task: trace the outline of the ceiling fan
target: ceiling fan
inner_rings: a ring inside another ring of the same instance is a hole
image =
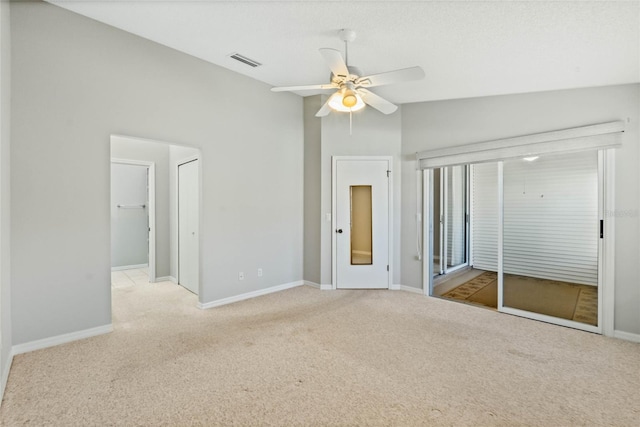
[[[333,90],[334,92],[316,114],[316,117],[323,117],[329,114],[332,110],[342,112],[355,112],[368,105],[385,114],[390,114],[396,111],[398,107],[392,103],[370,91],[367,88],[422,79],[425,75],[424,71],[418,66],[365,76],[362,76],[362,72],[357,68],[348,64],[348,43],[354,41],[356,36],[355,30],[343,29],[339,33],[340,37],[345,43],[345,59],[341,55],[340,51],[329,48],[320,48],[320,52],[331,71],[330,83],[313,85],[281,87],[272,87],[272,91],[277,92],[282,91]]]

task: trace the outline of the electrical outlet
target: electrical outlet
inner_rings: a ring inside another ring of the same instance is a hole
[[[240,279],[238,280],[244,280],[245,276],[244,278],[244,272],[239,272],[238,278]]]
[[[264,276],[263,275],[263,271],[262,268],[258,268],[257,272],[257,276],[260,277]]]

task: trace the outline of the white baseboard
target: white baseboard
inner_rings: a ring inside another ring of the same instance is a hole
[[[423,293],[422,289],[412,287],[399,284],[392,284],[389,289],[392,290],[400,290],[409,292],[414,293],[423,294]]]
[[[16,355],[55,346],[74,341],[112,332],[113,328],[112,324],[106,325],[84,330],[74,332],[25,343],[12,346],[12,354]]]
[[[614,330],[614,332],[613,337],[633,342],[640,343],[640,334],[636,334],[622,331]]]
[[[424,294],[422,289],[409,286],[402,285],[398,285],[400,290],[412,293],[414,293],[422,295]]]
[[[126,270],[137,269],[148,268],[148,264],[137,264],[139,265],[135,265],[121,266],[111,267],[111,271],[121,271]]]
[[[333,285],[329,284],[320,284],[313,282],[308,281],[304,281],[304,284],[321,290],[333,290]]]
[[[178,283],[177,279],[172,276],[164,276],[160,277],[156,277],[155,282],[153,283],[163,282],[167,281],[176,284]]]
[[[307,284],[302,280],[300,281],[292,282],[267,288],[242,294],[205,303],[198,303],[198,308],[203,309],[207,309],[229,304],[253,298],[285,290],[304,285]]]
[[[4,366],[2,366],[2,371],[0,374],[0,406],[4,396],[4,392],[6,387],[13,359],[13,352],[12,349],[9,353],[8,358]]]

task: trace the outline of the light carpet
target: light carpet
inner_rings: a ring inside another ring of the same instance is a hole
[[[164,283],[113,289],[114,333],[16,356],[0,412],[0,424],[8,426],[35,425],[68,426],[321,425],[475,425],[601,425],[636,426],[640,417],[640,345],[401,291],[321,291],[305,286],[209,310],[197,310],[195,296],[175,285]]]

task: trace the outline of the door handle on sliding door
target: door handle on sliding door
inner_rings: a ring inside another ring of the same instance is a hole
[[[336,233],[340,233],[339,234],[343,233],[343,230],[341,229],[336,229]]]

